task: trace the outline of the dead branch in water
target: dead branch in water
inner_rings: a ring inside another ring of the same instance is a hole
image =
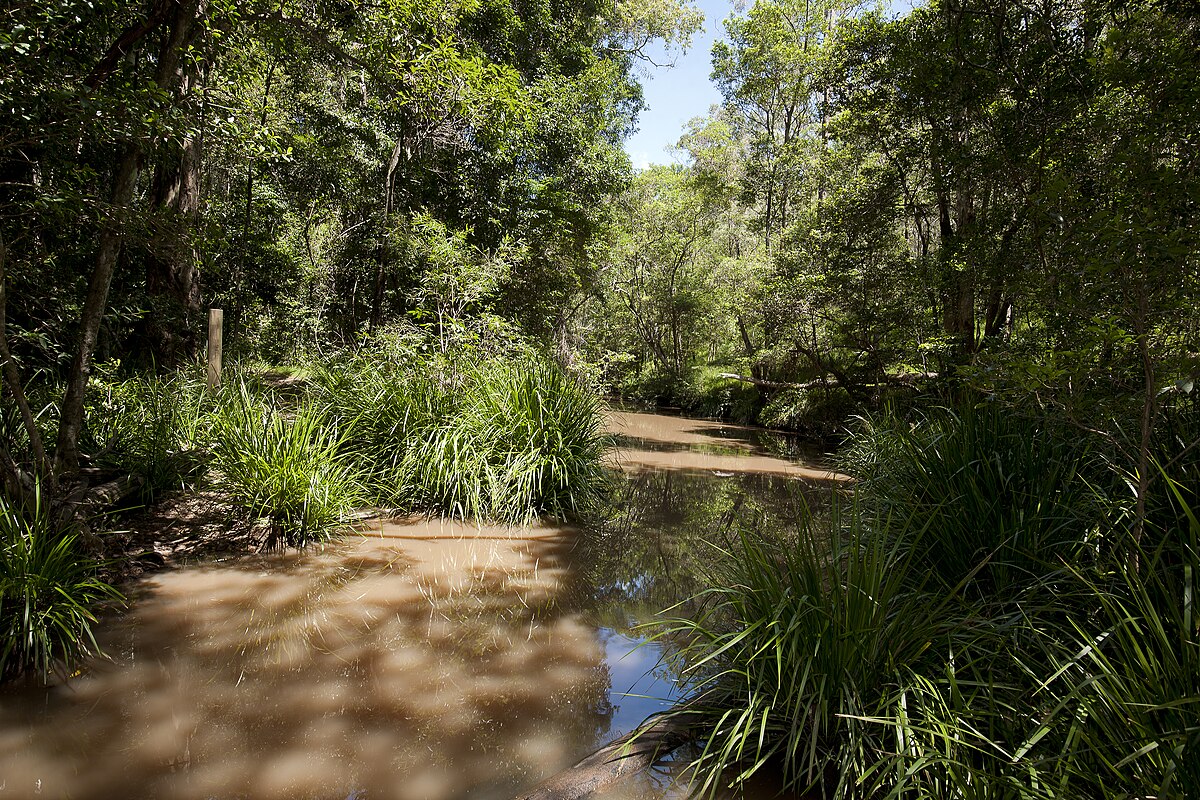
[[[671,752],[689,740],[691,736],[670,718],[656,717],[629,733],[592,753],[571,767],[547,779],[529,791],[518,796],[513,800],[582,800],[601,790],[648,769]]]

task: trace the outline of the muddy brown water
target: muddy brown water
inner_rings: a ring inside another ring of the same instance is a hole
[[[676,700],[681,690],[664,655],[671,642],[646,642],[641,625],[700,589],[715,540],[739,518],[760,526],[787,526],[842,479],[756,430],[659,415],[611,411],[608,423],[618,442],[609,457],[622,474],[611,513],[591,530],[545,524],[521,529],[428,519],[386,520],[316,550],[198,564],[154,576],[140,584],[127,613],[103,620],[97,637],[112,661],[97,663],[67,683],[47,688],[9,688],[0,693],[0,797],[111,798],[413,798],[432,800],[508,798],[556,773]],[[653,798],[681,795],[668,771],[641,776],[608,798]]]

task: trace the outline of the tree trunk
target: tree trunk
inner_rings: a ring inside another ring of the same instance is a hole
[[[518,796],[515,800],[581,800],[609,793],[604,790],[634,781],[640,774],[648,773],[652,766],[693,737],[677,719],[650,718],[634,731],[619,738],[595,751],[571,767],[556,774]]]
[[[172,366],[180,360],[195,355],[198,341],[191,324],[199,317],[202,305],[198,275],[195,239],[201,200],[202,139],[199,135],[185,137],[178,147],[169,147],[156,168],[152,192],[152,211],[164,219],[167,229],[147,258],[147,290],[150,295],[164,297],[171,308],[148,319],[147,334],[159,365]],[[177,72],[177,98],[183,99],[198,81],[197,72],[193,63]]]
[[[124,238],[125,226],[141,169],[143,154],[137,141],[125,146],[115,171],[109,215],[101,225],[96,260],[80,319],[79,345],[67,378],[67,385],[62,402],[55,460],[58,473],[77,471],[79,464],[78,442],[83,423],[83,405],[87,382],[115,268]],[[160,88],[170,89],[203,0],[177,0],[172,4],[171,23],[162,45],[155,81]]]
[[[3,370],[3,381],[13,396],[30,442],[35,471],[41,480],[48,482],[48,489],[54,494],[54,474],[45,452],[39,430],[24,391],[17,368],[8,345],[6,331],[6,272],[7,246],[0,231],[0,358]],[[4,486],[11,500],[20,499],[30,489],[33,482],[24,475],[5,447],[1,446],[0,467],[4,472]]]
[[[1151,469],[1154,424],[1158,409],[1157,400],[1155,365],[1149,347],[1149,302],[1143,289],[1138,296],[1135,323],[1139,353],[1143,369],[1143,391],[1137,465],[1137,491],[1133,534],[1135,546],[1141,544],[1145,527],[1147,512],[1146,502],[1152,480]],[[1133,566],[1138,567],[1136,550],[1133,556]]]
[[[747,357],[754,358],[756,351],[743,316],[740,312],[735,315],[739,332]]]
[[[389,161],[385,175],[384,190],[385,188],[383,222],[380,241],[377,252],[369,330],[374,332],[382,321],[383,302],[386,285],[386,272],[388,252],[387,230],[393,210],[394,200],[393,186],[395,174],[403,149],[403,137],[398,137]]]
[[[141,152],[138,144],[129,144],[117,167],[111,201],[111,215],[101,228],[96,261],[81,315],[79,345],[69,373],[60,413],[60,422],[55,459],[59,473],[78,470],[79,463],[78,440],[82,428],[84,397],[100,327],[107,304],[108,295],[122,242],[124,226],[140,170]]]

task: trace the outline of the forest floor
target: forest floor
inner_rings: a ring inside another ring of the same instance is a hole
[[[239,519],[230,504],[215,492],[195,489],[181,489],[171,493],[152,505],[123,515],[108,532],[100,534],[104,545],[105,576],[112,582],[123,582],[137,578],[142,574],[201,560],[219,560],[253,551],[261,547],[266,533],[263,527]]]

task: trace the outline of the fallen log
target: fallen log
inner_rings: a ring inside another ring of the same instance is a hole
[[[810,384],[820,385],[820,381],[803,384],[769,381],[749,376],[733,373],[718,373],[717,377],[735,380],[752,384],[761,388],[774,389],[800,389],[811,388]]]
[[[137,475],[125,475],[94,487],[83,486],[70,493],[58,507],[57,520],[60,525],[72,528],[76,531],[85,550],[95,553],[101,552],[103,548],[98,536],[93,532],[89,524],[91,517],[109,508],[140,489],[145,485],[145,478]]]
[[[145,484],[145,477],[138,475],[125,475],[89,489],[78,499],[73,498],[76,516],[90,516],[117,503],[142,488]]]
[[[691,738],[678,724],[670,719],[658,717],[634,731],[600,748],[571,767],[547,779],[529,791],[518,796],[513,800],[581,800],[646,770]]]
[[[770,389],[787,389],[805,391],[817,388],[835,388],[840,386],[841,382],[836,378],[832,377],[816,379],[801,383],[770,381],[735,373],[718,373],[717,377],[735,380],[752,384],[761,388]],[[882,379],[885,384],[910,386],[921,380],[932,380],[937,378],[939,373],[935,372],[885,374]],[[876,384],[863,384],[868,388]]]

